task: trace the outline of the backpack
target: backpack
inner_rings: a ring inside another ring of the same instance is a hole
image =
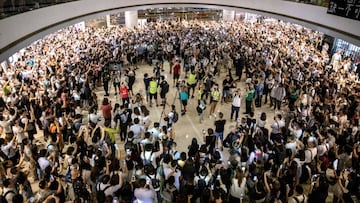
[[[305,197],[306,196],[302,195],[303,199],[301,202],[299,200],[295,195],[294,200],[297,202],[295,203],[304,203],[305,199]]]
[[[175,124],[178,120],[179,116],[177,112],[175,111],[173,111],[173,119],[172,119]]]
[[[307,150],[310,151],[311,155],[311,162],[308,164],[312,171],[315,172],[317,171],[317,156],[316,154],[313,158],[313,155],[312,150]]]
[[[0,203],[7,203],[7,201],[6,196],[11,193],[15,194],[15,192],[13,191],[7,191],[7,192],[0,196]]]
[[[199,175],[200,180],[199,178],[198,182],[197,187],[199,191],[203,191],[206,187],[207,185],[205,180],[206,176],[205,178],[201,178]]]
[[[96,190],[96,194],[97,202],[100,203],[104,203],[106,199],[105,191],[110,187],[112,186],[110,185],[106,186],[102,191],[100,188],[100,183],[98,183]]]
[[[169,90],[169,85],[165,80],[162,85],[162,91],[163,93],[167,93]]]
[[[151,158],[153,154],[153,151],[151,151],[150,156],[147,157],[146,155],[147,154],[145,153],[150,151],[145,151],[143,152],[144,160],[143,158],[144,164],[144,165],[151,164],[152,164],[152,162]]]
[[[153,187],[155,191],[159,191],[160,189],[160,182],[157,178],[156,180],[156,174],[152,175],[155,177],[153,178],[149,175],[146,176],[151,180],[151,182]]]
[[[121,124],[127,124],[128,118],[128,114],[130,113],[126,111],[127,112],[122,112],[120,115],[120,120]]]
[[[86,191],[85,186],[81,177],[78,177],[78,178],[74,180],[73,184],[73,188],[74,194],[75,194],[80,197],[82,197],[86,199],[87,199]]]

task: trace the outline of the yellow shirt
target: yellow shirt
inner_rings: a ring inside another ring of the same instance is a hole
[[[156,81],[150,81],[149,88],[149,90],[150,94],[154,94],[157,93],[157,85]]]

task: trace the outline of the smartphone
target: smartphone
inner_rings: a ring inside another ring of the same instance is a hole
[[[257,181],[257,176],[254,176],[253,179],[253,181]]]

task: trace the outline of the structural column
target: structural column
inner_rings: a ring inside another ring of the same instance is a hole
[[[235,19],[235,11],[233,10],[223,10],[223,21],[234,21]]]
[[[138,12],[136,11],[125,11],[125,23],[126,27],[131,28],[137,27],[138,23]]]

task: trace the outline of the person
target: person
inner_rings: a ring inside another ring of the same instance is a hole
[[[230,120],[233,121],[233,117],[235,113],[235,120],[237,121],[239,117],[239,115],[241,104],[241,91],[238,87],[238,89],[235,89],[237,90],[233,92],[231,110],[230,116]]]
[[[105,93],[104,97],[105,96],[109,96],[109,82],[111,79],[110,74],[107,69],[105,69],[103,75],[103,85]]]
[[[215,110],[218,102],[221,98],[221,97],[218,85],[216,84],[215,84],[211,92],[210,112],[209,114],[210,118],[212,114],[216,119],[216,117]]]
[[[195,98],[194,97],[195,88],[197,84],[197,78],[195,72],[196,71],[191,71],[188,77],[187,84],[189,92],[188,93],[190,96],[190,90],[192,90],[191,98]]]
[[[153,77],[150,82],[149,85],[149,91],[150,97],[149,106],[152,107],[152,101],[154,98],[156,105],[157,106],[158,106],[157,93],[158,85],[156,81],[156,79],[157,78]]]
[[[180,92],[179,95],[180,100],[182,105],[180,106],[182,106],[181,115],[185,115],[187,110],[186,108],[187,106],[189,97],[188,92],[186,87],[182,87]]]
[[[246,102],[246,109],[245,114],[250,114],[250,112],[254,111],[252,110],[253,100],[255,92],[254,86],[251,82],[248,86],[248,91],[247,91],[245,100]]]
[[[161,80],[160,87],[161,88],[160,92],[161,104],[159,105],[164,106],[166,105],[166,95],[169,91],[169,85],[164,76],[161,76]]]
[[[111,76],[111,80],[113,84],[115,92],[115,95],[117,95],[117,91],[120,87],[121,76],[121,72],[119,71],[114,70]]]
[[[152,185],[152,183],[150,180],[148,185],[147,183],[146,185],[146,180],[144,179],[140,179],[139,182],[139,187],[134,190],[134,195],[139,202],[146,203],[154,203],[156,197],[156,193]]]
[[[304,191],[301,185],[297,185],[295,188],[295,193],[293,197],[289,198],[287,197],[288,202],[290,203],[307,202],[307,197],[304,193]],[[288,190],[286,195],[288,196]]]
[[[149,86],[151,79],[152,78],[149,78],[147,73],[145,73],[144,76],[143,80],[145,89],[146,98],[146,102],[149,102],[149,97],[150,95],[149,90]]]
[[[206,96],[205,94],[201,94],[200,98],[201,97],[202,98],[198,101],[198,105],[197,109],[199,116],[199,121],[201,124],[204,120],[204,116],[206,111]]]
[[[224,117],[224,114],[221,112],[219,112],[219,118],[214,122],[215,128],[215,135],[217,139],[216,142],[216,147],[221,149],[222,151],[223,147],[223,143],[224,133],[226,121],[223,117]]]
[[[264,83],[262,79],[260,79],[259,78],[258,83],[255,88],[255,106],[259,108],[260,106],[261,108],[262,103],[262,99],[264,88]]]
[[[275,99],[274,106],[274,111],[275,109],[279,110],[281,109],[281,105],[286,95],[286,91],[282,84],[280,83],[279,82],[278,86],[274,86],[273,91],[274,89],[274,101]]]
[[[108,100],[108,98],[104,98],[102,104],[100,108],[101,111],[102,109],[102,114],[104,119],[106,120],[104,121],[109,121],[111,122],[112,115],[111,112],[112,110],[111,101]]]
[[[274,85],[275,81],[272,74],[271,74],[265,79],[264,86],[264,96],[265,96],[264,100],[264,104],[267,104],[268,100],[268,97],[270,97],[269,100],[271,100],[271,97],[269,96],[271,92]],[[270,102],[271,104],[271,101]]]
[[[229,202],[241,202],[245,200],[243,199],[247,199],[247,195],[246,178],[242,169],[237,169],[235,172],[234,176],[231,181],[230,193]]]
[[[222,96],[221,103],[225,102],[226,104],[227,102],[227,100],[230,95],[230,88],[232,87],[233,83],[232,77],[231,79],[229,75],[226,75],[225,79],[223,81],[222,85],[223,89],[222,92]]]
[[[180,63],[178,60],[179,59],[176,59],[174,65],[172,66],[173,72],[173,86],[175,87],[178,82],[178,81],[180,77],[181,68]]]
[[[131,103],[130,102],[130,95],[129,88],[126,83],[127,82],[123,82],[122,81],[121,86],[119,89],[119,93],[121,97],[123,104],[123,105]]]

